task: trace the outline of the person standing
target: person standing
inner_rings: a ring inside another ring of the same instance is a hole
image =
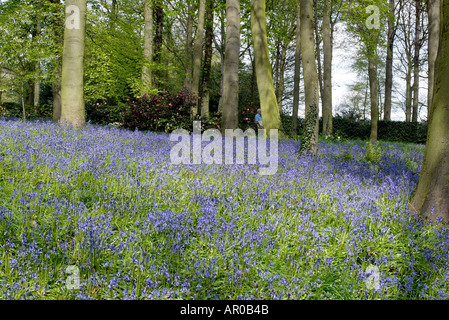
[[[263,129],[263,122],[261,114],[261,109],[259,109],[258,108],[257,113],[255,117],[255,124],[256,130],[259,129]]]

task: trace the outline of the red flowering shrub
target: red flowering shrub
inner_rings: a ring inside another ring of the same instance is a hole
[[[188,129],[192,127],[192,122],[190,117],[191,109],[195,104],[198,99],[198,97],[185,88],[176,94],[164,91],[157,95],[145,95],[133,101],[128,102],[128,105],[124,112],[123,121],[123,127],[131,129],[148,130],[154,132],[170,132],[178,128]]]
[[[240,106],[239,109],[239,128],[243,130],[250,128],[254,129],[255,125],[254,122],[258,107],[252,102],[250,102],[245,105]]]

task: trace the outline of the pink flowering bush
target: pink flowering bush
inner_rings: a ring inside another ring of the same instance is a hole
[[[169,132],[178,128],[184,128],[192,126],[190,115],[192,108],[198,99],[196,95],[192,94],[188,89],[185,88],[177,93],[163,91],[158,95],[145,95],[135,100],[127,102],[127,106],[123,114],[123,127],[131,129],[148,130],[154,132]]]

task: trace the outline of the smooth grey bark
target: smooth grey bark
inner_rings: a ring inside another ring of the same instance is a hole
[[[442,218],[445,222],[449,222],[449,109],[448,105],[449,97],[449,54],[449,2],[443,1],[441,4],[441,17],[440,28],[441,28],[437,61],[436,59],[435,87],[433,99],[433,103],[423,164],[416,192],[410,204],[411,211],[419,213],[424,217],[432,219],[433,222],[438,218]]]
[[[35,70],[37,77],[34,82],[34,99],[33,103],[35,110],[38,105],[39,105],[40,97],[40,87],[41,89],[39,76],[40,74],[40,61],[36,61],[35,68]],[[40,8],[39,3],[36,9],[37,13],[36,22],[36,38],[40,39],[41,33],[42,29],[41,31],[42,22],[41,17],[39,12]]]
[[[187,18],[186,25],[185,50],[185,79],[184,86],[187,88],[191,88],[192,84],[192,72],[193,68],[192,63],[193,60],[192,55],[192,46],[193,20],[191,0],[187,0]]]
[[[324,0],[323,27],[323,53],[324,57],[323,90],[322,108],[323,120],[323,133],[326,135],[332,135],[333,131],[333,127],[332,100],[332,55],[333,57],[332,48],[331,25],[332,4],[332,0]]]
[[[394,24],[395,0],[389,0],[390,10],[390,16],[388,20],[387,50],[386,65],[385,88],[384,116],[384,121],[391,121],[392,98],[393,76],[393,57],[394,43],[396,31],[395,22]]]
[[[153,72],[153,83],[156,88],[161,88],[162,78],[163,71],[160,68],[162,64],[162,49],[163,41],[164,19],[164,8],[162,0],[153,0],[153,7],[155,18],[155,26],[156,24],[155,34],[153,42],[153,60],[157,67]]]
[[[144,63],[142,69],[142,90],[141,94],[145,94],[149,92],[153,86],[153,81],[151,68],[151,64],[153,60],[153,0],[144,0],[144,9],[143,7],[144,15]]]
[[[429,20],[428,29],[428,83],[428,113],[427,118],[430,119],[434,91],[435,73],[435,65],[438,52],[440,31],[440,0],[427,0],[428,20]]]
[[[322,40],[320,36],[319,24],[318,20],[318,16],[316,8],[318,4],[317,5],[317,0],[314,0],[313,5],[314,11],[314,15],[313,19],[314,23],[315,41],[315,51],[316,55],[317,67],[319,85],[320,95],[320,96],[322,100],[324,95],[323,90],[324,86],[323,85],[323,72],[321,54],[321,44]]]
[[[370,143],[377,143],[379,113],[378,102],[378,85],[377,70],[375,62],[375,58],[371,53],[368,58],[369,80],[370,94],[371,116],[371,120]]]
[[[194,45],[194,58],[193,77],[191,89],[192,93],[198,94],[199,92],[200,74],[201,68],[202,54],[202,50],[204,34],[205,7],[206,5],[205,0],[199,0],[198,20],[197,33]],[[192,115],[195,116],[198,114],[198,101],[192,109]]]
[[[207,0],[206,24],[205,45],[205,51],[203,72],[201,102],[201,116],[206,119],[209,118],[209,90],[211,67],[212,62],[213,46],[213,42],[214,32],[213,28],[214,24],[214,11],[215,7],[214,0]]]
[[[296,37],[295,60],[294,82],[293,101],[292,124],[292,134],[297,136],[298,117],[299,105],[300,83],[301,58],[301,44],[300,27],[301,23],[300,16],[300,1],[297,1],[297,10],[296,33]]]
[[[280,46],[279,65],[278,84],[276,88],[276,93],[278,108],[281,112],[282,111],[283,105],[283,99],[285,87],[285,71],[286,67],[287,49],[285,46],[285,44],[281,43]]]
[[[56,53],[54,73],[54,79],[52,85],[53,107],[53,122],[59,122],[61,115],[61,84],[62,62],[62,52],[57,51]],[[52,13],[54,18],[53,17],[52,25],[54,32],[54,36],[57,47],[63,48],[64,44],[64,39],[63,35],[64,25],[63,16],[60,15],[60,0],[51,0],[52,4],[54,4],[53,11]]]
[[[63,62],[62,67],[61,96],[61,122],[65,122],[75,127],[79,127],[85,124],[86,117],[85,114],[84,89],[84,83],[83,79],[84,73],[85,30],[86,14],[86,0],[66,0],[66,10],[75,7],[79,9],[79,15],[73,10],[66,12],[66,19],[64,37]],[[74,26],[69,25],[71,20]]]
[[[311,115],[310,111],[312,105],[316,106],[317,112],[319,109],[319,84],[315,53],[313,11],[313,0],[300,0],[301,25],[300,23],[301,52],[304,80],[305,102],[305,111],[306,119]],[[314,132],[311,141],[309,153],[316,154],[318,150],[319,122],[319,117],[317,117]]]
[[[224,61],[223,80],[223,107],[222,130],[231,129],[237,129],[238,127],[239,79],[240,40],[240,0],[226,0],[226,16],[227,20],[226,25],[226,44]]]
[[[414,77],[413,92],[413,103],[412,122],[418,122],[419,94],[419,87],[420,77],[419,73],[420,69],[420,57],[421,39],[420,41],[421,33],[421,14],[422,9],[421,0],[415,0],[415,7],[416,11],[415,20],[415,30],[414,47],[413,70]]]

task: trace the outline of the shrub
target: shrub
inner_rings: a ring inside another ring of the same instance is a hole
[[[221,113],[210,113],[209,118],[205,118],[198,115],[195,120],[196,121],[201,121],[201,128],[202,132],[209,129],[216,129],[220,130],[221,127],[222,117]],[[189,129],[187,128],[183,128],[187,130]],[[190,127],[192,126],[190,123]]]
[[[7,117],[22,117],[23,115],[22,107],[21,104],[13,102],[4,102],[2,105],[5,110],[4,114],[3,115]]]
[[[398,142],[420,144],[425,144],[427,137],[427,122],[422,123],[412,122],[407,123],[398,121],[379,121],[378,126],[378,139],[383,141],[392,142]],[[368,140],[370,135],[370,128],[371,124],[369,120],[356,121],[356,120],[339,117],[338,116],[333,118],[333,126],[334,132],[339,132],[343,138],[353,140],[355,139]],[[322,119],[320,122],[322,128]]]
[[[259,108],[254,102],[250,102],[245,105],[241,106],[239,106],[239,127],[240,129],[245,130],[249,128],[255,129],[254,120],[257,113],[257,109],[259,109]]]
[[[53,108],[51,104],[40,104],[35,107],[34,106],[26,105],[25,106],[26,115],[28,119],[33,118],[51,118],[52,116]],[[0,116],[8,117],[12,117],[23,118],[23,112],[21,103],[9,102],[4,102],[0,108]]]
[[[131,129],[148,130],[155,132],[169,132],[178,128],[188,129],[192,127],[192,121],[190,117],[191,110],[198,98],[197,96],[193,94],[184,87],[179,93],[175,94],[164,91],[156,95],[145,95],[133,101],[128,102],[123,114],[123,127]]]
[[[103,102],[91,103],[86,103],[86,112],[87,120],[93,123],[109,125],[108,124],[118,123],[122,126],[123,122],[124,111],[128,108],[127,104],[123,103],[119,103],[116,105],[110,105],[104,101]]]

